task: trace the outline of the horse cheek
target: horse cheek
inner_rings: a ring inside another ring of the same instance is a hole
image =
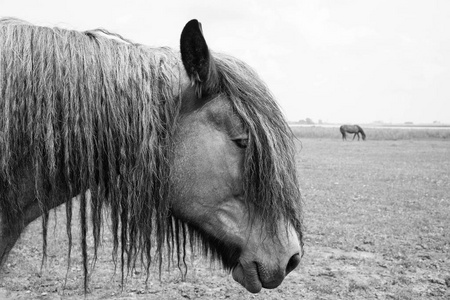
[[[193,224],[212,234],[219,231],[236,231],[236,224],[242,216],[236,217],[235,213],[241,211],[246,207],[240,202],[243,194],[241,170],[243,158],[241,153],[219,132],[203,130],[203,134],[189,136],[190,142],[180,143],[180,147],[176,151],[176,157],[173,164],[172,189],[173,193],[172,200],[172,209],[174,216],[188,223]]]
[[[172,182],[172,195],[171,200],[174,216],[189,223],[198,222],[198,218],[208,210],[208,206],[212,206],[215,199],[218,195],[219,191],[214,195],[210,193],[215,185],[214,178],[214,166],[210,165],[210,160],[208,150],[205,150],[204,138],[200,134],[182,132],[183,141],[178,143],[175,152],[174,162],[172,166],[172,174],[171,178]]]

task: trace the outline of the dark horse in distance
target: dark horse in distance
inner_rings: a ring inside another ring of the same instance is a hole
[[[66,229],[69,243],[68,264],[70,259],[72,244],[72,198],[78,195],[80,204],[81,252],[83,261],[85,291],[88,283],[87,224],[91,230],[95,261],[105,214],[110,220],[114,246],[112,252],[114,260],[118,258],[122,277],[139,263],[149,271],[151,261],[169,262],[175,257],[185,265],[186,248],[200,251],[209,257],[220,260],[226,269],[231,270],[233,278],[251,292],[279,286],[287,274],[298,266],[302,253],[301,202],[294,155],[295,151],[293,135],[270,91],[250,67],[238,59],[208,50],[199,21],[193,20],[187,23],[181,34],[179,51],[168,48],[152,48],[125,40],[117,35],[101,30],[82,32],[37,26],[15,19],[2,19],[0,26],[0,264],[4,264],[8,254],[28,224],[42,215],[43,258],[46,254],[47,229],[50,210],[64,203],[67,217]]]
[[[365,140],[366,136],[366,135],[363,130],[359,125],[343,125],[340,127],[340,131],[342,135],[342,139],[345,140],[346,140],[346,133],[354,134],[352,140],[354,140],[357,135],[358,138],[358,142],[360,139],[360,133],[363,140]]]

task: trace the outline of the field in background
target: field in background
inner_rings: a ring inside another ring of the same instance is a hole
[[[114,273],[114,266],[111,262],[111,239],[106,226],[103,244],[96,267],[91,276],[90,292],[86,299],[323,299],[450,299],[450,139],[398,140],[374,140],[368,131],[369,139],[365,142],[342,142],[338,131],[332,138],[310,139],[299,133],[297,160],[304,205],[305,253],[300,267],[290,274],[279,288],[264,291],[255,295],[250,294],[232,280],[231,276],[217,268],[211,268],[208,262],[196,256],[191,256],[186,281],[182,282],[180,272],[175,268],[170,272],[164,271],[160,282],[156,265],[145,290],[145,276],[139,271],[129,277],[122,292],[120,286],[120,276]],[[66,268],[67,242],[63,207],[50,217],[48,260],[45,269],[40,273],[41,251],[40,220],[30,226],[11,254],[0,278],[0,299],[83,299],[82,281],[79,246],[74,247],[66,287],[63,291]],[[78,230],[73,227],[76,240]]]
[[[450,140],[369,140],[365,142],[343,142],[337,139],[300,139],[302,146],[298,163],[305,205],[305,221],[308,233],[307,244],[311,247],[307,256],[311,263],[307,280],[313,299],[450,299],[450,170]]]
[[[361,126],[366,134],[368,140],[407,140],[430,139],[450,139],[450,128],[448,127],[437,128],[423,127],[410,127],[406,128],[402,127],[368,127]],[[342,136],[338,126],[294,126],[290,126],[295,135],[299,138],[335,138],[340,139]],[[347,134],[347,140],[352,140],[353,134]],[[357,140],[356,136],[355,140]]]

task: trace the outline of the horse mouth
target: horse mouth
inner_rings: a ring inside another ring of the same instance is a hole
[[[250,292],[252,293],[256,293],[260,292],[262,288],[271,289],[278,287],[284,279],[284,275],[278,279],[265,282],[261,276],[261,266],[256,262],[249,263],[244,266],[240,261],[232,268],[232,276],[234,280],[240,284]]]

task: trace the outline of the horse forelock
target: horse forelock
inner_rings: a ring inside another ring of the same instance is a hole
[[[248,65],[241,61],[225,55],[216,54],[215,58],[220,78],[222,92],[228,95],[236,112],[241,118],[249,132],[249,144],[245,152],[244,172],[245,198],[256,208],[251,218],[260,218],[267,226],[268,232],[277,235],[276,223],[281,219],[294,226],[298,233],[300,240],[302,239],[301,205],[299,185],[296,173],[294,135],[286,122],[273,96],[264,83]]]

